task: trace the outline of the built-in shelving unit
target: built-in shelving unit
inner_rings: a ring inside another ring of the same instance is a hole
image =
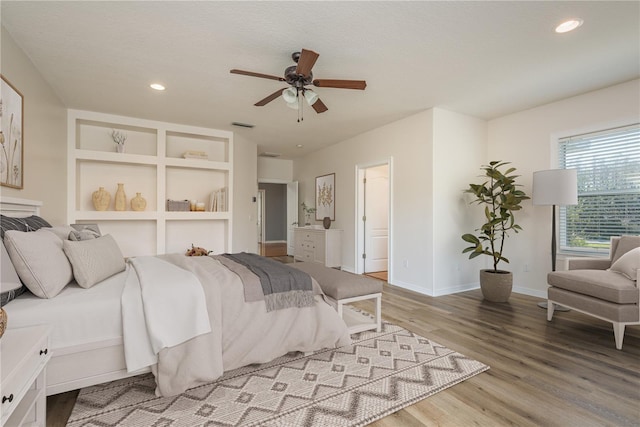
[[[67,214],[69,223],[97,223],[104,234],[112,234],[119,244],[125,256],[148,255],[186,251],[192,244],[220,253],[231,251],[231,234],[233,171],[233,136],[231,132],[76,110],[68,110],[68,199]],[[166,200],[197,200],[209,208],[212,192],[226,188],[226,199],[222,211],[188,212],[166,211]],[[102,187],[111,194],[111,203],[107,211],[96,211],[92,202],[92,193]],[[117,183],[123,183],[127,198],[127,211],[114,211],[114,203]],[[147,201],[146,211],[132,211],[128,201],[139,192]],[[126,134],[125,152],[119,154],[111,136],[112,129]],[[205,153],[207,158],[182,158],[186,151]]]

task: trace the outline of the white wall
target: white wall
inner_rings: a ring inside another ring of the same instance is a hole
[[[260,182],[283,183],[287,183],[293,181],[293,160],[261,157],[258,157],[257,161],[258,175],[258,179]]]
[[[461,252],[465,245],[459,236],[474,229],[477,211],[464,200],[463,191],[475,178],[481,165],[486,162],[487,149],[486,122],[479,119],[435,108],[355,137],[305,157],[294,162],[294,176],[301,184],[301,200],[314,203],[314,176],[336,172],[336,220],[332,227],[345,229],[342,255],[344,268],[353,272],[357,255],[355,251],[355,166],[365,166],[391,159],[390,182],[393,189],[391,204],[391,248],[390,283],[430,295],[440,295],[478,287],[478,270],[484,266],[481,260],[469,261]]]
[[[357,165],[371,165],[393,157],[391,176],[393,191],[391,227],[392,247],[391,283],[431,295],[439,295],[477,287],[478,269],[490,266],[487,256],[471,261],[460,251],[466,246],[459,236],[477,228],[482,221],[482,214],[477,207],[468,205],[469,198],[462,193],[469,183],[477,181],[481,166],[491,160],[509,161],[516,167],[522,189],[530,196],[532,172],[555,167],[556,143],[558,137],[640,122],[640,79],[485,122],[479,119],[435,108],[360,135],[294,161],[294,178],[300,181],[300,200],[313,204],[315,176],[336,172],[336,220],[332,226],[344,229],[343,258],[344,269],[353,271],[355,264],[355,170]],[[514,272],[514,291],[546,298],[546,275],[550,270],[550,207],[535,206],[525,200],[522,211],[517,212],[516,220],[525,230],[506,239],[504,254],[511,262],[500,267]]]
[[[392,252],[395,256],[392,260],[390,282],[427,293],[430,286],[433,255],[431,245],[425,244],[428,237],[432,235],[432,209],[431,198],[432,178],[430,166],[432,162],[431,141],[433,112],[428,110],[347,140],[294,161],[293,176],[300,184],[300,201],[315,206],[315,177],[335,172],[336,218],[331,227],[344,230],[342,259],[344,270],[355,271],[355,235],[356,165],[362,166],[378,164],[392,159],[391,184],[393,189],[392,212],[390,223],[392,238]],[[406,260],[408,267],[403,266]]]
[[[467,255],[460,252],[468,245],[460,238],[463,233],[472,233],[483,222],[484,214],[476,205],[471,206],[468,202],[470,198],[463,193],[471,181],[475,183],[480,172],[479,168],[487,161],[487,121],[441,109],[434,109],[433,166],[433,237],[427,240],[433,245],[434,261],[432,295],[439,295],[466,290],[477,287],[479,282],[478,271],[486,266],[480,257],[470,261]]]
[[[243,251],[257,253],[258,249],[257,242],[257,203],[252,200],[257,196],[258,189],[257,168],[257,144],[234,133],[234,175],[233,214],[232,247],[233,252],[239,252]]]
[[[565,136],[627,124],[640,122],[640,79],[567,99],[493,120],[488,123],[489,159],[502,159],[511,161],[523,178],[519,180],[527,194],[531,193],[532,172],[540,170],[556,167],[554,143],[559,136]],[[510,260],[509,269],[514,272],[514,291],[546,298],[546,275],[551,269],[550,241],[551,235],[551,206],[533,206],[531,201],[526,201],[523,210],[517,217],[517,221],[525,230],[509,239],[505,253]]]
[[[16,44],[7,31],[2,26],[1,33],[1,74],[22,93],[24,105],[24,127],[23,131],[24,153],[24,186],[22,190],[5,187],[0,188],[2,196],[39,200],[44,203],[40,214],[53,224],[63,224],[66,219],[66,199],[67,195],[66,172],[66,108],[58,98],[28,58]]]

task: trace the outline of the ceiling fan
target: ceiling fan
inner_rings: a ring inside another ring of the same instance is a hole
[[[288,83],[289,87],[280,89],[254,104],[256,106],[263,106],[274,100],[280,96],[282,96],[290,107],[298,109],[303,97],[312,107],[318,113],[322,113],[328,110],[325,104],[321,101],[316,93],[305,87],[312,84],[317,87],[327,87],[345,89],[353,89],[364,90],[366,86],[366,81],[358,80],[313,79],[312,69],[320,54],[310,50],[302,49],[301,52],[295,52],[291,55],[293,60],[298,65],[293,65],[286,68],[282,77],[235,69],[230,70],[231,73],[280,81]]]

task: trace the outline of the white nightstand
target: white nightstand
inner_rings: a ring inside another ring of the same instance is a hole
[[[45,325],[31,327],[8,329],[0,340],[0,353],[1,375],[0,392],[1,398],[0,411],[1,427],[23,426],[37,426],[46,427],[46,384],[45,377],[46,365],[52,355],[49,349],[49,337],[50,327]]]

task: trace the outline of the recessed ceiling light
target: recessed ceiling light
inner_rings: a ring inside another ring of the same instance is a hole
[[[155,90],[162,91],[164,91],[166,87],[161,84],[157,83],[152,83],[154,84],[150,84],[150,87]]]
[[[304,146],[301,144],[297,144],[296,146],[297,148],[301,148]]]
[[[573,30],[579,27],[583,24],[583,20],[578,18],[574,19],[573,19],[562,22],[561,24],[556,27],[555,31],[558,33],[565,33]]]

